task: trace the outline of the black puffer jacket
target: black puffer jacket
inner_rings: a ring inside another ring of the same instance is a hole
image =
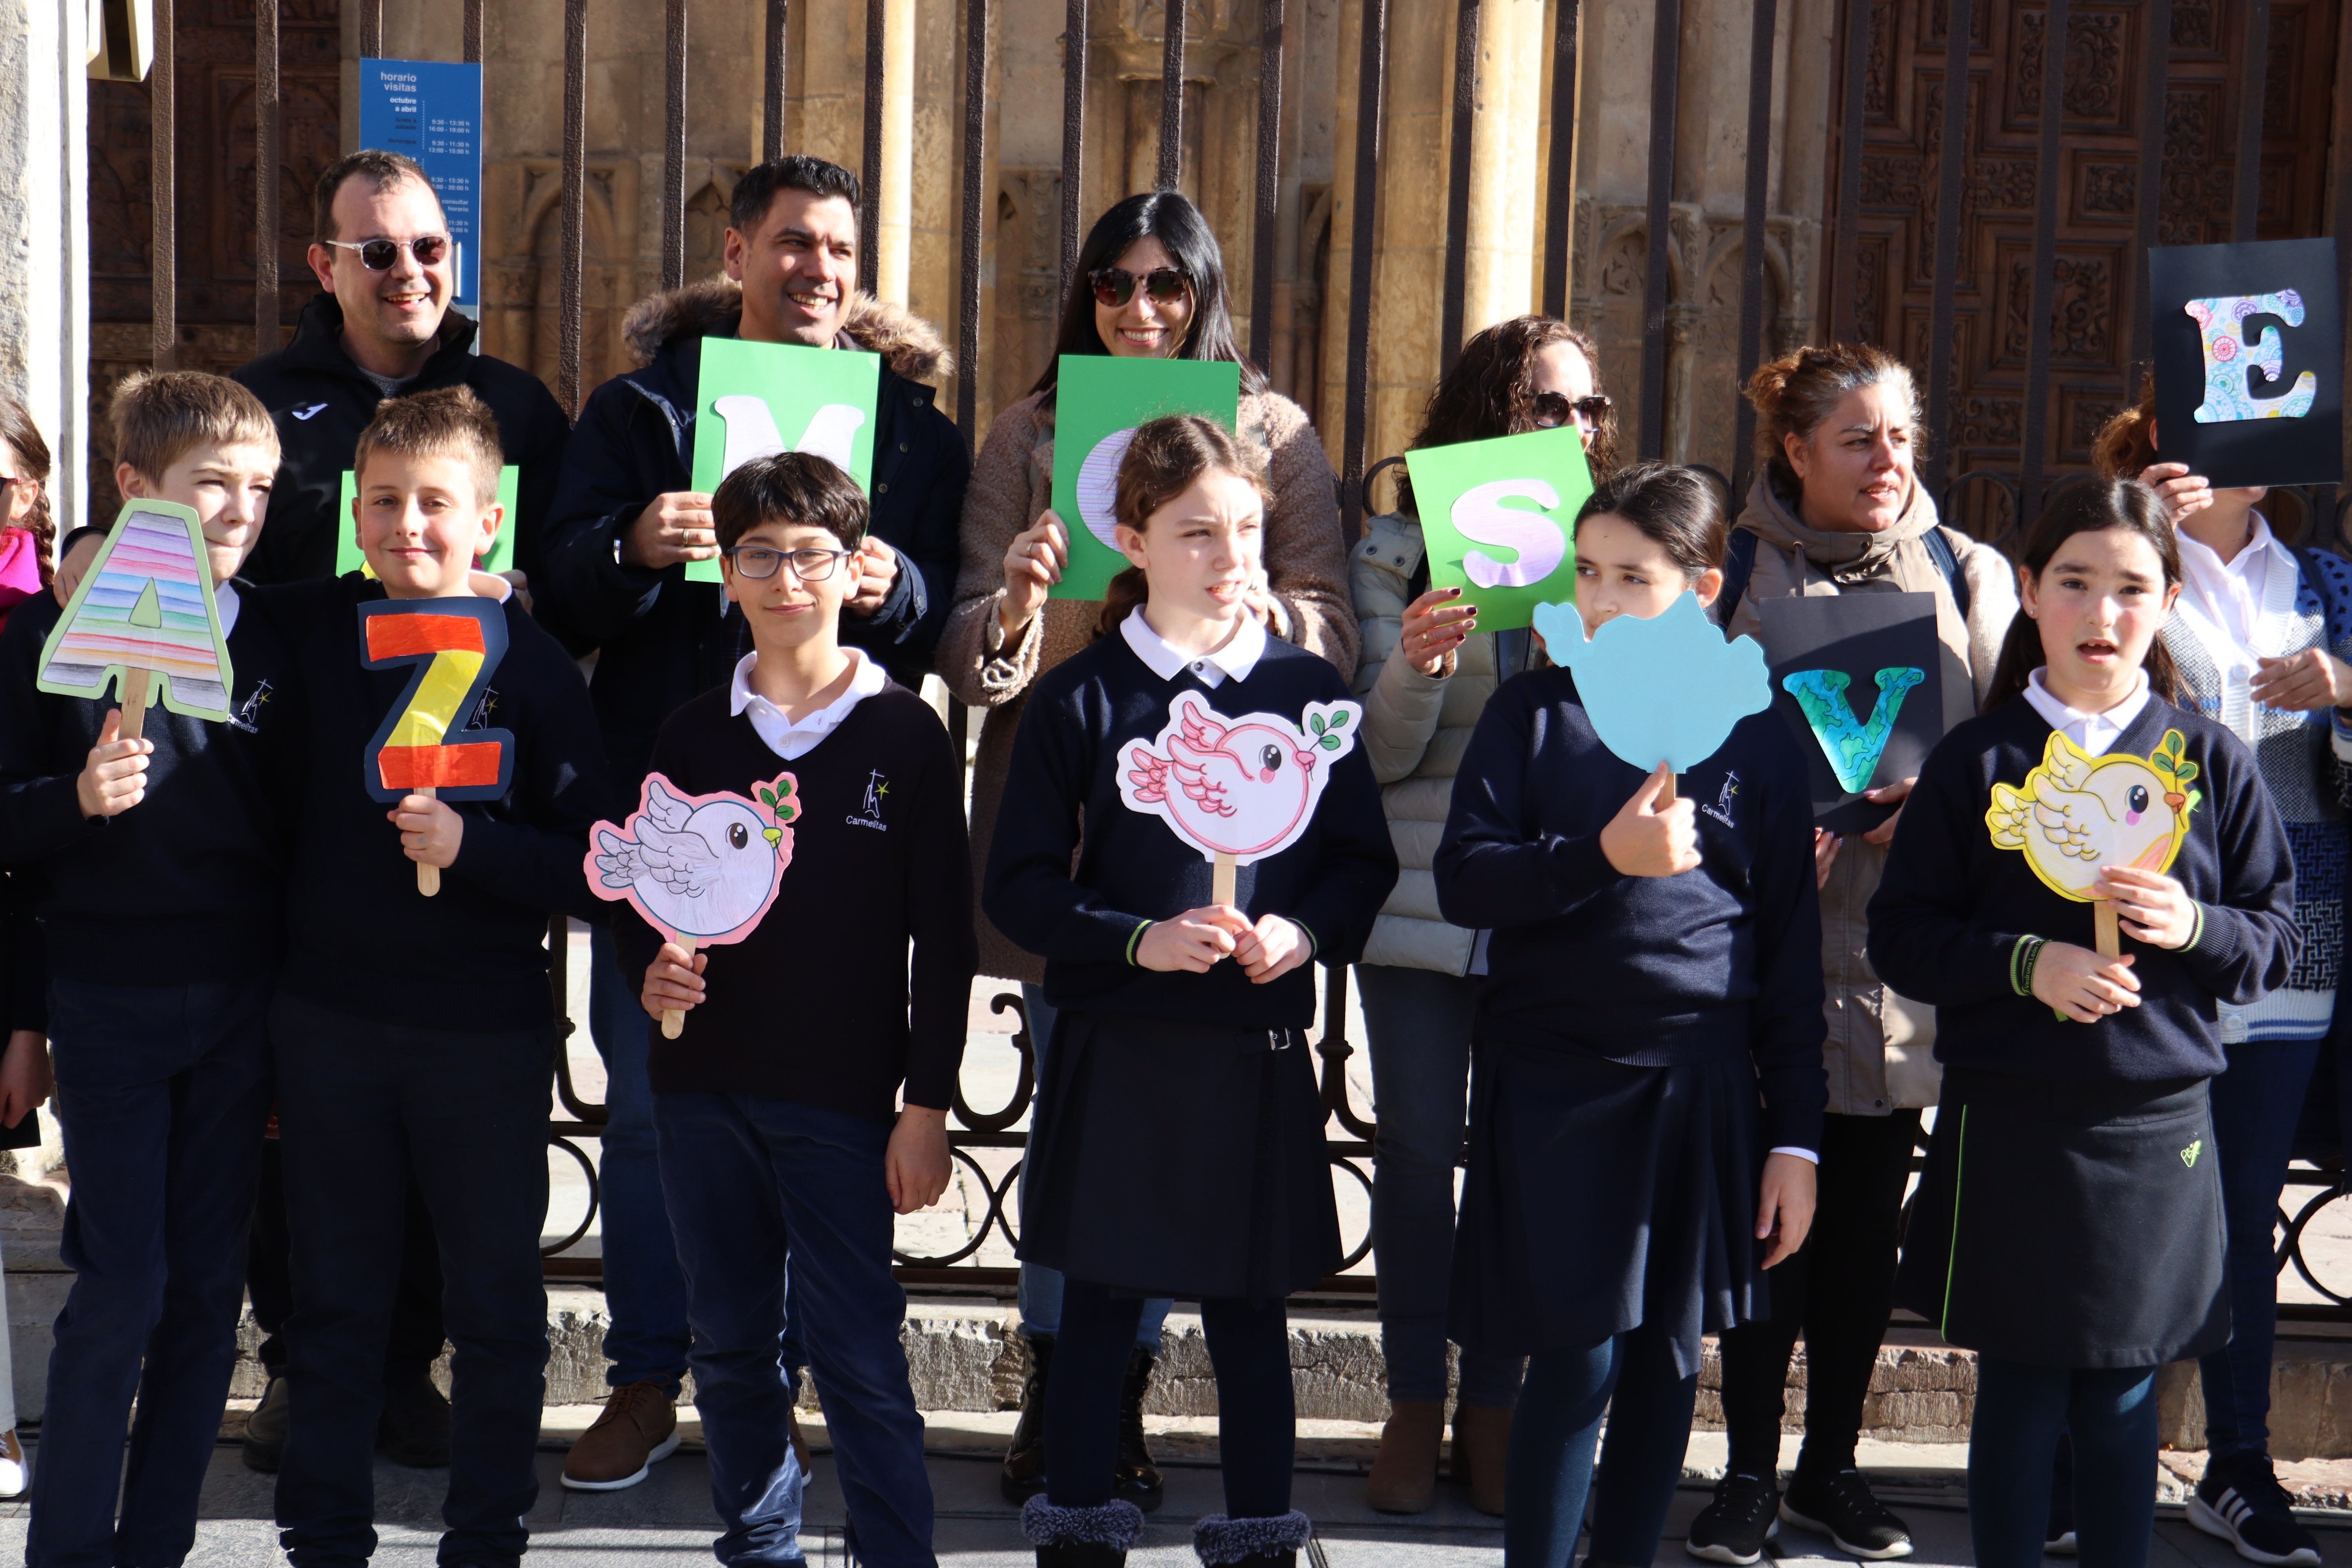
[[[351,524],[338,513],[341,476],[351,466],[357,440],[383,396],[342,348],[343,313],[333,296],[321,291],[303,309],[293,340],[282,350],[254,359],[231,374],[268,406],[278,433],[282,458],[260,539],[239,575],[260,585],[333,576],[338,538]],[[535,374],[514,364],[471,352],[478,325],[453,309],[445,318],[435,352],[406,394],[460,384],[469,387],[497,417],[506,462],[519,468],[514,563],[536,585],[541,576],[547,525],[571,426],[557,401]]]
[[[740,286],[720,278],[648,297],[629,310],[624,334],[644,368],[604,383],[589,398],[566,457],[539,592],[542,605],[600,651],[591,687],[617,785],[634,798],[661,723],[685,701],[726,680],[749,643],[718,584],[686,581],[683,563],[657,570],[625,564],[617,557],[618,536],[657,495],[689,489],[702,339],[735,337],[740,321]],[[904,310],[860,295],[852,301],[840,344],[881,354],[872,477],[872,534],[898,552],[901,569],[892,593],[872,617],[843,616],[842,639],[870,653],[904,684],[920,680],[950,605],[959,558],[960,515],[971,462],[962,437],[922,378],[948,374],[949,355],[933,328]]]

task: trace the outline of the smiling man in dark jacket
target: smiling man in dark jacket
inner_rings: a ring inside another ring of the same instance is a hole
[[[723,277],[646,298],[627,312],[624,335],[643,368],[603,384],[589,398],[566,456],[538,592],[541,606],[599,651],[590,687],[619,793],[635,802],[662,722],[698,694],[727,683],[750,645],[717,583],[688,582],[685,563],[718,555],[710,495],[690,490],[702,342],[715,338],[872,352],[880,355],[866,541],[843,570],[859,574],[841,613],[839,637],[909,686],[924,673],[951,599],[970,455],[925,379],[948,374],[948,354],[932,327],[903,310],[856,293],[859,182],[847,169],[802,154],[751,169],[734,186]],[[642,976],[624,977],[605,932],[594,931],[590,1023],[609,1073],[602,1163],[610,1395],[604,1415],[572,1449],[562,1479],[568,1488],[608,1490],[635,1484],[676,1445],[674,1405],[688,1350],[686,1300],[655,1163],[646,1016],[636,999]]]

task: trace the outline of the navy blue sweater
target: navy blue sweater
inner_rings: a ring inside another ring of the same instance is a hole
[[[1118,751],[1130,740],[1156,741],[1178,693],[1191,690],[1227,719],[1261,711],[1297,721],[1309,702],[1346,700],[1349,689],[1336,669],[1320,657],[1272,638],[1246,678],[1207,688],[1189,668],[1163,681],[1114,633],[1048,672],[1033,688],[1017,733],[985,878],[983,910],[1013,942],[1045,958],[1045,996],[1055,1008],[1126,1013],[1247,1028],[1304,1027],[1312,1023],[1317,1000],[1310,964],[1258,985],[1229,960],[1202,973],[1146,971],[1129,957],[1144,925],[1211,903],[1213,865],[1161,819],[1127,807],[1118,792]],[[1270,912],[1297,921],[1316,940],[1316,961],[1335,966],[1355,961],[1398,871],[1377,785],[1360,748],[1334,763],[1311,824],[1291,847],[1237,870],[1236,901],[1254,920]]]
[[[1514,677],[1487,703],[1456,776],[1449,820],[1433,867],[1441,911],[1449,922],[1493,931],[1475,1016],[1478,1037],[1528,1047],[1577,1051],[1631,1065],[1678,1065],[1751,1054],[1761,1086],[1771,1146],[1818,1149],[1826,1099],[1819,918],[1806,766],[1784,724],[1769,711],[1743,720],[1712,758],[1680,777],[1679,789],[1696,804],[1700,868],[1668,878],[1622,876],[1605,858],[1599,837],[1646,776],[1609,752],[1593,729],[1569,670],[1551,668]]]
[[[2122,938],[2140,985],[2140,1005],[2086,1026],[2061,1018],[2048,1005],[2016,991],[2011,972],[2020,937],[2032,934],[2091,949],[2095,945],[2095,905],[2066,900],[2036,879],[2022,850],[1995,847],[1986,818],[1995,781],[2017,787],[2042,759],[2053,729],[2028,700],[2016,697],[1950,731],[1930,754],[1904,809],[1869,915],[1868,957],[1882,980],[1899,994],[1938,1008],[1936,1056],[1946,1064],[2069,1079],[2152,1081],[2210,1076],[2225,1070],[2216,1004],[2247,1005],[2284,983],[2303,940],[2294,920],[2291,855],[2285,834],[2252,755],[2232,733],[2204,718],[2152,700],[2106,753],[2150,754],[2169,729],[2182,733],[2203,799],[2191,809],[2189,831],[2169,873],[2202,908],[2203,927],[2187,950],[2156,950]]]
[[[78,981],[167,985],[268,974],[281,955],[281,898],[299,776],[296,661],[272,618],[255,610],[259,592],[246,584],[228,644],[234,683],[229,723],[211,722],[152,707],[142,734],[154,744],[142,803],[110,818],[83,817],[76,782],[115,701],[41,693],[34,687],[42,646],[62,612],[45,592],[16,606],[0,637],[0,858],[27,873],[32,909],[45,925],[48,973]]]
[[[258,591],[247,604],[278,616],[304,671],[305,793],[288,885],[289,954],[281,989],[320,1008],[409,1026],[462,1031],[509,1031],[542,1026],[552,1016],[545,937],[552,912],[603,921],[610,907],[588,893],[583,869],[590,825],[612,812],[602,746],[578,667],[510,596],[504,606],[509,644],[468,727],[511,731],[517,751],[509,793],[499,801],[451,803],[465,823],[459,851],[434,898],[423,897],[387,810],[362,787],[362,757],[378,725],[408,688],[413,668],[363,668],[356,605],[384,596],[381,584],[358,574]]]

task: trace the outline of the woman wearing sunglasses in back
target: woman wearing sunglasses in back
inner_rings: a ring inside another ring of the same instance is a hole
[[[1251,601],[1267,633],[1328,658],[1345,678],[1355,668],[1358,632],[1345,593],[1346,569],[1332,471],[1306,413],[1269,387],[1235,342],[1218,242],[1197,209],[1181,194],[1153,193],[1128,196],[1096,222],[1081,247],[1054,350],[1030,395],[996,415],[973,468],[962,517],[962,561],[954,606],[935,653],[935,668],[957,698],[985,711],[973,774],[971,835],[975,870],[984,869],[1015,734],[1030,687],[1042,674],[1088,646],[1097,636],[1100,604],[1047,596],[1067,562],[1071,524],[1050,511],[1059,356],[1088,353],[1227,362],[1240,365],[1239,435],[1272,453],[1264,531],[1265,576]],[[1003,1491],[1014,1503],[1044,1490],[1043,1411],[1063,1292],[1058,1273],[1024,1264],[1019,1290],[1029,1363],[1019,1423],[1003,1466]],[[1149,1510],[1160,1503],[1161,1480],[1143,1444],[1140,1413],[1169,1302],[1147,1302],[1126,1385],[1119,1436],[1118,1495]],[[1020,950],[976,911],[983,973],[1022,982],[1031,1037],[1043,1058],[1055,1020],[1042,995],[1043,961]]]

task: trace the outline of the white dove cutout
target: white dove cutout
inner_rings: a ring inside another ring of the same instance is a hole
[[[830,404],[820,406],[811,417],[798,442],[786,445],[765,399],[751,395],[728,395],[715,399],[711,407],[726,425],[721,479],[746,462],[789,450],[824,457],[846,472],[850,469],[855,434],[865,422],[865,411],[849,404]]]
[[[1165,725],[1154,742],[1130,741],[1119,752],[1121,801],[1130,809],[1160,816],[1180,837],[1223,870],[1278,854],[1305,834],[1336,761],[1351,752],[1363,709],[1356,702],[1308,703],[1300,721],[1263,711],[1231,720],[1209,708],[1196,692],[1179,693]]]

